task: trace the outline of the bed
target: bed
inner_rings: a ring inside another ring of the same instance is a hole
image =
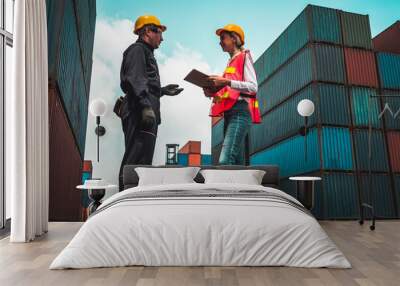
[[[139,165],[126,165],[123,171],[124,191],[116,194],[106,200],[89,218],[70,242],[52,262],[50,269],[109,267],[140,265],[149,266],[272,266],[350,268],[350,263],[325,232],[314,217],[294,198],[279,190],[279,168],[275,166],[202,166],[202,169],[260,169],[265,171],[261,185],[205,183],[202,176],[199,172],[192,183],[145,186],[138,186],[139,178],[135,170]]]

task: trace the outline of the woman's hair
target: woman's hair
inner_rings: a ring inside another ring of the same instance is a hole
[[[233,37],[236,41],[236,45],[238,49],[242,51],[246,49],[245,48],[238,34],[234,32],[230,32],[231,37]]]

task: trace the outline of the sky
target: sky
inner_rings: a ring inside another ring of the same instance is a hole
[[[173,83],[181,84],[185,89],[178,97],[162,97],[161,102],[162,123],[159,130],[153,164],[165,164],[165,144],[170,143],[184,144],[189,140],[200,140],[202,144],[202,153],[209,155],[211,142],[211,124],[208,116],[210,101],[202,95],[202,90],[181,80],[193,67],[209,74],[221,74],[229,56],[221,51],[218,38],[215,34],[216,29],[230,23],[240,24],[245,31],[246,47],[250,50],[255,61],[260,56],[308,4],[313,4],[361,14],[369,14],[372,36],[376,35],[400,18],[400,0],[388,0],[384,1],[368,0],[303,1],[299,0],[259,1],[251,0],[244,1],[210,0],[197,1],[171,0],[167,1],[155,0],[150,1],[136,0],[97,0],[97,15],[90,94],[90,101],[101,97],[107,104],[108,110],[101,123],[106,129],[106,133],[100,140],[100,162],[96,163],[96,152],[95,119],[89,115],[86,140],[85,159],[94,161],[93,175],[104,178],[112,183],[117,183],[117,176],[124,149],[124,142],[121,123],[112,111],[115,100],[122,95],[119,86],[119,72],[123,51],[137,38],[132,34],[134,22],[139,15],[146,14],[155,14],[168,29],[163,35],[164,40],[155,54],[159,65],[162,85]]]

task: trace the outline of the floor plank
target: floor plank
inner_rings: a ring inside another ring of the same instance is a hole
[[[353,269],[315,269],[280,267],[127,267],[76,270],[65,270],[49,271],[48,267],[57,254],[61,251],[80,228],[82,223],[50,223],[49,232],[31,243],[10,243],[8,238],[0,239],[0,285],[5,286],[30,285],[86,285],[125,285],[148,286],[179,286],[183,285],[206,286],[226,285],[231,286],[300,285],[309,286],[324,285],[385,286],[398,285],[398,273],[400,273],[400,220],[377,221],[377,229],[373,232],[369,230],[368,225],[361,226],[355,221],[320,221],[322,226],[331,238],[345,254],[352,264]]]

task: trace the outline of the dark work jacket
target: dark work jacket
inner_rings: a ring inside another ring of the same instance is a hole
[[[161,86],[158,66],[154,54],[154,50],[150,45],[139,39],[125,50],[123,54],[123,58],[120,73],[120,87],[127,97],[127,103],[122,110],[122,119],[132,113],[140,121],[141,112],[144,107],[151,107],[155,112],[157,124],[161,124],[160,109]]]

